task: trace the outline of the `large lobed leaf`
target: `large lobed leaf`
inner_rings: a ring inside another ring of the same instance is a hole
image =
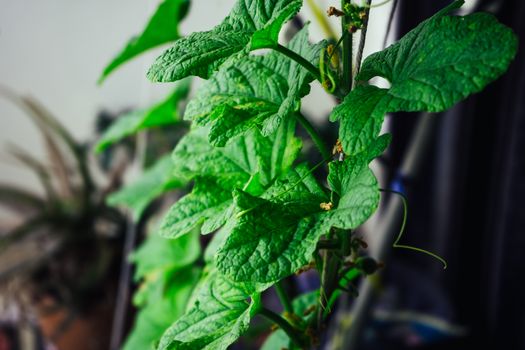
[[[221,23],[208,32],[197,32],[176,41],[174,46],[158,57],[148,72],[149,79],[159,82],[172,82],[191,75],[207,78],[230,56],[248,47],[253,35],[257,33],[258,40],[254,43],[253,48],[259,48],[263,37],[270,42],[277,42],[279,32],[282,25],[298,12],[302,4],[302,0],[239,0],[230,13]]]
[[[264,56],[244,55],[238,55],[228,60],[201,88],[195,97],[189,102],[185,114],[185,119],[193,120],[202,125],[211,125],[210,142],[216,146],[224,146],[231,138],[254,128],[259,128],[263,135],[269,135],[276,131],[282,121],[293,116],[300,106],[300,100],[308,91],[308,84],[314,79],[305,68],[278,52],[274,51]],[[288,48],[296,52],[316,66],[319,59],[319,54],[324,42],[313,45],[308,44],[308,28],[304,27],[289,43]]]
[[[501,24],[491,14],[477,13],[462,17],[447,15],[451,11],[460,7],[464,1],[456,1],[419,25],[395,44],[380,52],[371,55],[364,62],[357,79],[363,81],[379,76],[387,79],[392,85],[388,90],[366,85],[357,87],[345,99],[342,104],[335,108],[331,116],[331,120],[341,120],[340,137],[345,152],[350,155],[360,152],[367,140],[376,138],[380,130],[385,113],[401,111],[422,111],[437,112],[444,111],[471,94],[481,91],[486,85],[496,79],[505,71],[515,55],[517,47],[517,39],[512,30]]]
[[[368,167],[369,153],[365,152],[358,157],[350,158],[342,162],[334,162],[330,164],[329,183],[338,199],[333,209],[326,211],[321,210],[321,203],[329,202],[329,198],[306,167],[300,166],[290,172],[267,191],[262,198],[256,198],[241,191],[235,192],[235,202],[237,217],[234,227],[217,253],[217,266],[219,270],[234,281],[268,283],[278,281],[294,273],[311,260],[319,239],[333,227],[344,229],[354,229],[367,220],[377,208],[379,201],[379,193],[377,181]]]

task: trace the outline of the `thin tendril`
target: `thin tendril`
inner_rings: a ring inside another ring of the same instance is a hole
[[[336,83],[329,69],[331,68],[325,66],[325,64],[326,48],[322,48],[319,63],[320,76],[323,88],[327,91],[327,92],[332,93],[335,91],[336,87]],[[330,83],[329,87],[324,84],[327,80],[327,78]]]
[[[332,57],[336,52],[336,51],[344,39],[349,33],[349,31],[345,31],[334,46],[334,50],[332,52],[328,57],[329,61]]]
[[[446,269],[448,265],[445,259],[436,254],[426,250],[416,247],[406,245],[402,245],[398,244],[402,237],[406,227],[407,218],[408,214],[408,202],[406,196],[402,193],[394,190],[380,189],[380,191],[385,192],[392,193],[397,195],[401,198],[403,203],[404,213],[403,219],[400,231],[396,239],[393,244],[393,248],[399,248],[411,250],[426,254],[440,261],[444,265],[443,269]]]

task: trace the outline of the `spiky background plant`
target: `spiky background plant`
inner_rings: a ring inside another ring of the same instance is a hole
[[[46,300],[46,310],[67,310],[73,317],[65,317],[71,321],[77,316],[82,316],[108,295],[104,293],[114,289],[121,254],[125,220],[119,211],[105,204],[105,197],[113,189],[96,183],[93,174],[93,167],[89,160],[89,146],[79,142],[34,98],[18,95],[3,87],[0,97],[6,98],[24,111],[41,133],[47,160],[42,160],[15,145],[10,147],[11,156],[35,174],[44,190],[43,195],[19,185],[0,184],[0,204],[4,210],[10,211],[17,219],[12,223],[3,221],[0,235],[0,285],[10,285],[14,279],[18,280],[17,289],[9,288],[17,294],[12,298],[34,305],[21,305],[22,309],[39,305],[41,300]],[[113,184],[118,180],[112,178],[108,183]]]

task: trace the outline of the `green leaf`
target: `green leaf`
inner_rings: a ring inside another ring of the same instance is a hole
[[[241,191],[235,191],[234,196],[237,213],[237,220],[235,226],[217,254],[217,266],[220,271],[237,282],[253,282],[266,283],[275,282],[292,274],[310,261],[318,240],[323,234],[327,233],[330,227],[320,214],[320,203],[328,199],[323,192],[310,191],[308,184],[309,180],[301,180],[302,168],[288,174],[288,179],[280,183],[266,195],[272,199],[257,198]],[[300,182],[295,181],[298,177]]]
[[[140,309],[137,315],[133,329],[124,346],[124,350],[145,349],[153,349],[153,344],[158,341],[166,329],[178,318],[184,313],[192,292],[201,274],[201,269],[191,266],[198,258],[201,252],[198,231],[175,240],[166,240],[155,234],[148,235],[144,243],[131,255],[130,260],[136,265],[135,280],[142,280],[141,286],[134,296],[133,302]]]
[[[152,278],[148,280],[147,284],[141,287],[141,307],[136,317],[133,328],[124,345],[122,350],[150,349],[154,349],[155,344],[159,341],[162,335],[169,327],[173,322],[183,315],[190,296],[200,276],[200,269],[193,267],[188,268],[163,271]]]
[[[336,208],[325,213],[329,221],[332,226],[342,229],[355,229],[366,221],[375,211],[379,205],[380,195],[377,180],[368,166],[369,160],[368,154],[364,154],[359,157],[354,157],[348,158],[341,162],[331,162],[329,165],[329,171],[328,182],[332,190],[338,195],[339,199],[336,204]]]
[[[387,90],[378,88],[374,86],[362,86],[355,89],[347,95],[342,103],[334,108],[330,116],[330,120],[334,122],[339,120],[340,124],[339,135],[345,154],[352,156],[360,153],[367,149],[371,141],[380,133],[386,111],[386,107],[383,99],[387,94]]]
[[[158,232],[162,236],[168,238],[177,238],[186,234],[198,226],[204,224],[201,230],[204,235],[214,231],[220,227],[226,222],[229,209],[233,201],[231,193],[232,186],[237,182],[229,182],[221,183],[210,177],[199,177],[195,182],[195,186],[192,192],[184,197],[173,205],[163,219]]]
[[[221,350],[226,348],[235,341],[248,329],[251,317],[257,312],[260,304],[258,293],[253,286],[245,284],[235,284],[213,270],[205,279],[198,292],[195,303],[189,311],[177,321],[163,334],[157,350],[198,349]]]
[[[116,122],[111,125],[105,132],[95,147],[95,152],[101,152],[111,145],[119,141],[128,136],[135,134],[140,131],[145,129],[162,126],[176,124],[181,121],[178,111],[178,107],[181,101],[186,98],[189,92],[190,84],[190,80],[185,80],[180,83],[170,95],[163,101],[146,110],[141,110],[133,111],[125,115],[118,118]]]
[[[461,6],[464,1],[457,1],[452,4],[421,24],[392,46],[367,58],[357,79],[363,81],[379,76],[388,79],[392,85],[388,90],[366,85],[359,86],[346,96],[343,102],[334,109],[330,117],[332,121],[340,120],[340,137],[345,153],[351,156],[363,151],[378,135],[386,113],[402,111],[421,111],[438,112],[446,110],[472,93],[479,92],[488,84],[500,76],[507,68],[516,53],[517,39],[510,29],[501,24],[491,15],[483,13],[472,14],[464,17],[446,15],[451,11]]]
[[[258,166],[254,143],[254,138],[250,135],[233,140],[228,146],[220,149],[210,145],[207,139],[207,130],[202,129],[194,129],[181,140],[173,152],[173,161],[175,165],[175,173],[182,177],[195,180],[195,185],[192,192],[181,199],[171,207],[161,224],[159,234],[165,237],[176,238],[189,232],[197,226],[202,225],[201,230],[203,234],[212,232],[224,224],[228,217],[231,206],[233,202],[231,193],[233,188],[248,186],[253,189],[259,186],[249,186],[253,179],[257,178]]]
[[[260,181],[265,186],[269,185],[274,180],[286,173],[291,169],[294,162],[297,158],[302,148],[302,141],[294,136],[296,123],[294,119],[290,118],[283,122],[276,132],[268,137],[259,137],[255,144],[255,148],[259,166]]]
[[[196,75],[207,79],[227,58],[243,49],[247,49],[253,35],[261,30],[269,38],[276,41],[278,33],[283,24],[295,15],[299,10],[302,4],[302,0],[239,0],[223,22],[209,31],[194,33],[175,42],[174,46],[159,56],[148,72],[149,80],[160,82],[170,82],[178,80],[190,75]]]
[[[122,205],[131,209],[135,220],[139,220],[143,212],[152,201],[165,192],[184,186],[188,180],[180,174],[176,175],[174,171],[175,167],[170,156],[168,155],[163,157],[155,164],[145,171],[139,179],[134,182],[111,194],[107,199],[108,204],[113,206]]]
[[[119,66],[140,54],[150,49],[165,43],[171,42],[179,38],[178,26],[180,21],[186,15],[189,5],[189,0],[164,0],[158,7],[156,11],[150,19],[144,31],[138,36],[131,39],[124,48],[111,62],[104,70],[99,80],[99,84],[103,82],[105,78]]]
[[[195,121],[201,125],[211,125],[210,142],[217,146],[223,146],[233,137],[258,127],[265,136],[274,133],[283,121],[291,118],[300,106],[300,100],[308,91],[308,84],[314,79],[309,72],[297,63],[284,56],[278,52],[274,51],[264,56],[246,56],[234,57],[227,61],[201,88],[195,97],[188,104],[184,118]],[[316,65],[318,61],[319,53],[324,42],[314,45],[308,45],[308,30],[306,26],[293,38],[288,47]]]
[[[204,128],[198,128],[190,131],[178,144],[173,152],[172,159],[176,166],[176,173],[189,178],[193,178],[199,176],[207,176],[221,178],[225,178],[229,181],[236,179],[240,185],[248,181],[249,177],[257,172],[257,156],[255,152],[254,140],[250,134],[244,137],[237,138],[226,147],[222,148],[214,148],[208,141],[208,131]]]
[[[315,317],[316,313],[312,310],[316,305],[319,298],[319,294],[318,290],[306,293],[299,296],[292,301],[292,305],[296,315],[307,321],[311,318]],[[282,329],[278,329],[271,334],[266,340],[261,348],[261,350],[287,349],[290,344],[290,339],[287,335]],[[306,316],[305,313],[309,313]]]
[[[243,188],[250,194],[257,195],[263,192],[263,186],[267,186],[283,173],[288,171],[300,151],[300,141],[292,136],[295,122],[283,123],[275,135],[269,138],[264,138],[256,131],[234,139],[224,148],[215,148],[208,143],[206,129],[194,129],[182,139],[174,150],[173,159],[176,168],[175,173],[182,177],[196,180],[193,191],[173,205],[165,217],[158,233],[164,237],[175,238],[185,234],[194,228],[200,225],[203,234],[211,233],[221,227],[231,215],[233,200],[231,192],[235,188]]]
[[[200,255],[201,251],[198,231],[192,233],[176,239],[168,240],[156,234],[149,234],[143,244],[130,256],[130,260],[136,265],[135,276],[135,280],[139,280],[149,274],[159,271],[163,271],[181,268],[190,265],[196,261]]]
[[[230,217],[223,227],[214,234],[211,240],[206,247],[204,254],[204,258],[205,262],[209,263],[213,263],[215,261],[215,257],[218,250],[222,245],[230,233],[235,223],[235,221]]]
[[[325,191],[315,180],[306,168],[300,166],[274,185],[260,198],[254,197],[241,191],[235,191],[234,198],[237,214],[237,220],[234,227],[217,254],[217,266],[220,271],[233,280],[239,282],[253,282],[266,283],[275,282],[292,274],[310,261],[319,239],[333,227],[344,229],[354,229],[366,221],[377,209],[380,197],[377,181],[368,166],[370,154],[365,152],[358,157],[349,158],[342,162],[330,162],[328,181],[337,198],[334,208],[328,211],[321,211],[320,204],[328,201]],[[380,144],[385,144],[381,138]]]
[[[357,80],[366,81],[376,76],[384,77],[390,81],[391,87],[383,98],[388,112],[403,111],[422,111],[437,112],[444,111],[471,94],[481,91],[484,87],[504,73],[515,55],[517,47],[517,39],[511,29],[499,23],[494,16],[486,13],[476,13],[462,17],[446,15],[451,11],[460,7],[465,1],[455,1],[454,3],[420,24],[395,44],[384,50],[368,57],[364,62]]]

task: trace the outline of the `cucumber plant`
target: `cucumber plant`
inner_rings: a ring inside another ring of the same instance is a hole
[[[196,232],[214,235],[203,254],[203,271],[185,310],[163,324],[172,323],[148,339],[156,349],[225,349],[246,332],[255,316],[265,317],[280,329],[267,338],[265,349],[310,349],[318,345],[328,316],[337,298],[346,292],[352,293],[352,279],[375,272],[379,264],[364,255],[361,242],[354,232],[377,210],[381,191],[369,164],[384,152],[391,140],[391,134],[380,134],[385,114],[395,112],[441,112],[482,89],[506,71],[517,50],[517,40],[513,32],[486,12],[459,16],[453,14],[465,1],[455,1],[419,25],[390,47],[361,60],[371,1],[356,4],[350,0],[342,0],[340,8],[330,8],[328,14],[340,18],[342,31],[339,41],[309,42],[308,23],[287,43],[278,42],[281,28],[299,12],[303,0],[239,0],[225,19],[212,29],[183,37],[171,26],[171,38],[151,36],[152,31],[169,32],[161,27],[175,25],[187,0],[165,0],[142,35],[134,41],[139,51],[173,40],[173,45],[156,59],[146,75],[151,81],[170,83],[196,75],[206,80],[185,107],[183,118],[192,123],[189,131],[176,146],[170,158],[165,157],[137,183],[114,195],[131,208],[138,201],[141,205],[135,217],[152,198],[170,189],[192,184],[192,190],[172,205],[154,233],[166,239],[134,256],[139,266],[148,265],[153,272],[165,265],[177,270],[178,261],[194,262],[197,248],[179,249],[171,262],[153,256],[169,250],[168,245],[184,246]],[[327,146],[314,127],[301,113],[301,99],[309,93],[309,85],[316,80],[325,88],[327,99],[334,98],[339,102],[328,118],[339,129],[339,138]],[[316,269],[320,277],[319,289],[292,300],[281,283],[308,269]],[[295,133],[299,126],[304,128],[322,156],[322,163],[310,164],[301,157],[302,139]],[[285,311],[281,314],[271,310],[262,302],[261,293],[270,288],[275,289]],[[161,281],[173,296],[178,282],[183,290],[188,284],[172,278]],[[390,86],[384,89],[374,85],[375,77],[386,79]],[[313,173],[320,167],[326,167],[329,176],[321,179]],[[362,43],[354,49],[352,36],[360,33]],[[118,64],[139,53],[133,50],[131,57],[119,56]],[[156,28],[155,18],[170,18],[171,22],[161,21]],[[117,131],[127,135],[141,128]],[[162,317],[162,308],[157,308],[158,318]],[[191,278],[193,271],[183,264]],[[260,54],[252,51],[268,49]]]

